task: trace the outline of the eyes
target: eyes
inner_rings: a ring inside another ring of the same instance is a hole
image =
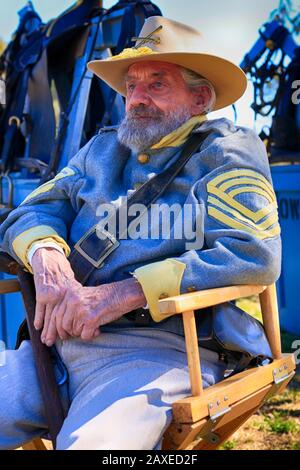
[[[152,88],[157,89],[162,89],[164,87],[164,83],[159,81],[156,82],[152,84]]]
[[[153,82],[148,85],[149,91],[163,91],[167,89],[167,84],[161,81],[157,81]],[[126,84],[127,90],[127,91],[132,93],[136,86],[136,84],[132,82]]]
[[[134,90],[135,86],[134,84],[127,84],[126,88],[127,86],[127,91],[131,91],[132,92]]]

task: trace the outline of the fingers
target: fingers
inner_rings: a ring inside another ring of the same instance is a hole
[[[53,310],[50,316],[47,332],[45,338],[45,344],[50,347],[51,346],[55,343],[57,336],[56,319],[56,315],[55,310]]]
[[[95,337],[96,336],[94,336],[97,331],[98,330],[100,334],[100,330],[97,328],[95,331],[95,326],[92,326],[84,325],[82,330],[81,335],[82,340],[87,340],[85,341],[91,340]]]
[[[48,304],[45,308],[44,325],[41,335],[41,339],[43,343],[50,347],[54,344],[58,335],[63,340],[67,340],[70,336],[75,337],[80,337],[84,340],[91,340],[100,335],[100,328],[96,326],[91,322],[87,325],[73,318],[72,329],[68,332],[63,328],[67,302],[64,300],[59,304],[54,307]]]
[[[82,336],[82,332],[84,327],[84,321],[79,320],[75,317],[73,320],[72,332],[72,336],[75,337],[81,337],[83,340]],[[95,338],[100,335],[100,328],[91,327],[89,329],[91,332],[93,328],[94,328],[94,331],[92,337],[87,339],[91,339]]]
[[[65,304],[64,300],[55,306],[50,312],[48,317],[48,309],[45,318],[45,332],[42,336],[44,339],[44,343],[48,346],[52,346],[55,342],[58,334],[62,340],[68,339],[69,336],[67,332],[63,329],[62,324],[64,314],[65,310]]]
[[[95,338],[100,335],[100,330],[101,329],[97,328],[94,333],[93,337]]]
[[[37,291],[37,303],[35,319],[35,327],[42,328],[41,337],[42,342],[49,346],[53,345],[58,335],[63,340],[69,339],[69,335],[75,337],[80,337],[84,340],[92,340],[100,334],[100,325],[110,322],[111,318],[101,318],[102,310],[98,308],[99,300],[94,291],[90,292],[92,288],[79,288],[73,281],[67,288],[63,288],[41,285]]]
[[[74,336],[79,337],[80,337],[82,332],[83,326],[84,326],[82,322],[78,321],[75,317],[73,321],[72,331]]]
[[[56,324],[57,333],[62,340],[64,340],[68,339],[70,332],[66,331],[67,330],[63,327],[63,323],[67,305],[66,299],[64,298],[61,303],[57,305],[55,310]]]
[[[34,325],[37,330],[39,330],[43,327],[45,314],[46,310],[46,306],[44,303],[37,301],[36,303],[35,314]]]
[[[74,330],[74,326],[77,326],[78,320],[76,319],[76,315],[78,308],[71,303],[73,302],[66,302],[66,306],[63,319],[62,320],[62,328],[71,335],[74,336],[79,336],[80,334],[81,333],[77,334],[77,332],[76,332],[78,328]]]
[[[46,344],[46,340],[48,332],[49,325],[50,323],[51,315],[53,311],[53,305],[47,304],[45,307],[44,325],[43,328],[41,335],[41,341]]]
[[[40,247],[35,253],[31,261],[34,277],[34,281],[36,293],[36,304],[34,325],[37,330],[41,330],[45,325],[45,319],[47,305],[52,305],[52,309],[61,302],[65,295],[66,290],[74,283],[74,274],[70,266],[70,264],[64,255],[55,249],[47,247]],[[48,327],[48,326],[42,331],[44,336]]]

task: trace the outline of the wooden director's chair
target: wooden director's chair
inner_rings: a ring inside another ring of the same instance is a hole
[[[162,313],[182,314],[183,318],[187,354],[191,385],[192,396],[181,399],[173,404],[173,421],[164,434],[163,443],[163,450],[212,450],[217,448],[226,440],[271,396],[282,392],[294,375],[295,365],[294,354],[281,354],[281,342],[275,285],[267,286],[245,285],[210,289],[168,298],[159,301],[159,308]],[[258,294],[259,296],[265,330],[273,355],[274,361],[267,365],[246,370],[203,390],[202,383],[199,352],[194,311],[225,302]],[[2,280],[0,284],[0,295],[20,290],[19,280]],[[47,450],[50,446],[39,438],[23,446],[27,450]]]

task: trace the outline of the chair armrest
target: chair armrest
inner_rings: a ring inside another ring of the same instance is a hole
[[[19,265],[15,259],[11,257],[8,253],[5,252],[0,249],[0,272],[3,272],[7,274],[13,275],[17,274],[17,272],[20,266]]]
[[[18,280],[16,279],[11,279],[7,280],[0,280],[0,295],[3,294],[13,293],[16,292],[20,291],[20,285]]]
[[[20,266],[9,254],[1,250],[0,251],[0,272],[2,272],[11,275],[16,275]],[[18,279],[8,279],[4,280],[0,280],[0,295],[5,294],[17,292],[21,290],[20,285]]]
[[[243,297],[260,294],[266,289],[266,286],[254,285],[237,285],[239,286],[234,286],[209,289],[167,298],[158,301],[160,312],[164,314],[178,314],[184,312],[191,311],[208,307],[237,299]]]

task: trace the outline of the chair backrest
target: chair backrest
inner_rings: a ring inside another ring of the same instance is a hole
[[[276,291],[275,284],[268,286],[236,286],[206,290],[198,292],[201,299],[197,298],[197,292],[194,299],[192,294],[186,294],[191,297],[187,302],[183,295],[183,301],[181,302],[182,308],[183,322],[185,331],[186,346],[189,366],[192,394],[195,397],[203,395],[203,390],[197,333],[194,310],[216,304],[252,295],[259,295],[264,327],[271,349],[274,359],[281,359],[281,346],[279,320]],[[170,309],[176,311],[172,305]],[[187,305],[191,306],[189,309]]]

